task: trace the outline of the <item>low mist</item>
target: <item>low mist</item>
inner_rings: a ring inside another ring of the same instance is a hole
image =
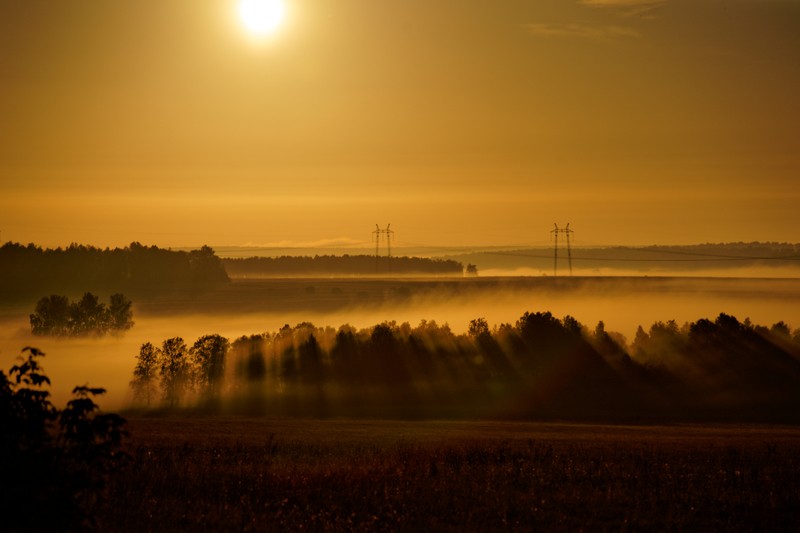
[[[266,281],[245,290],[235,282],[229,291],[198,295],[190,301],[171,299],[134,304],[134,327],[121,337],[60,339],[32,336],[26,312],[8,313],[0,326],[0,361],[6,372],[23,346],[34,346],[45,352],[44,370],[51,379],[54,403],[64,404],[74,386],[86,384],[107,388],[108,392],[99,402],[107,410],[127,407],[132,400],[129,385],[141,344],[150,342],[157,346],[167,338],[182,337],[189,346],[202,335],[218,334],[232,341],[241,336],[277,332],[281,327],[308,322],[319,328],[349,326],[360,330],[389,320],[417,327],[422,319],[448,325],[454,334],[465,334],[472,319],[484,318],[490,327],[516,323],[522,314],[549,311],[555,317],[572,316],[589,330],[602,320],[606,331],[621,334],[629,345],[640,325],[647,331],[653,323],[673,320],[679,325],[704,318],[713,319],[722,313],[768,327],[781,321],[796,329],[800,324],[800,280],[660,278],[487,278],[445,281],[307,279],[280,282],[278,287]]]

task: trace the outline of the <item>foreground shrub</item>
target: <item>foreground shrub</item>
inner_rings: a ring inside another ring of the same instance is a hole
[[[124,419],[115,414],[101,414],[92,397],[105,393],[105,389],[80,386],[73,390],[74,397],[62,411],[51,404],[46,386],[51,383],[37,360],[45,354],[35,348],[25,347],[19,363],[11,368],[8,375],[0,371],[0,511],[4,531],[69,531],[93,526],[93,512],[103,492],[108,474],[124,457],[119,447],[124,433]]]

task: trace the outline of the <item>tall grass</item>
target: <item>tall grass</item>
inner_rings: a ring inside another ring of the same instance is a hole
[[[179,423],[169,432],[170,421],[156,421],[159,431],[152,431],[152,421],[132,421],[131,461],[112,483],[108,505],[100,518],[104,528],[117,531],[196,530],[214,531],[381,530],[427,531],[550,530],[798,530],[800,523],[800,432],[785,434],[730,429],[721,437],[710,430],[665,428],[646,435],[621,429],[572,426],[557,432],[530,431],[536,425],[514,426],[486,424],[479,426],[440,423],[441,432],[430,424],[401,423],[387,430],[378,422],[363,422],[356,428],[342,421],[327,421],[322,428],[302,429],[302,425],[314,426],[317,421],[293,422],[289,430],[276,423],[278,433],[270,432],[270,423],[228,423],[222,427],[199,420]],[[375,427],[375,438],[369,438],[369,427]]]

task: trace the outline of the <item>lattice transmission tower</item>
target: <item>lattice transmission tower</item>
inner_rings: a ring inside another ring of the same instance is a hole
[[[559,228],[555,222],[554,225],[554,229],[550,231],[554,237],[554,276],[557,276],[558,266],[558,242],[559,234],[564,234],[566,238],[566,242],[569,268],[570,277],[572,273],[571,244],[570,235],[575,232],[569,228],[570,224],[568,222],[565,228]]]
[[[379,269],[380,243],[382,236],[385,237],[387,250],[387,257],[390,271],[391,267],[391,243],[394,237],[394,230],[391,230],[389,223],[385,229],[381,229],[377,223],[376,228],[372,233],[375,237],[376,253],[375,251],[376,263],[376,273]]]

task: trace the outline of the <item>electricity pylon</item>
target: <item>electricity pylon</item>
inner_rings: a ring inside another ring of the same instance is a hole
[[[566,237],[566,240],[570,277],[572,274],[571,249],[570,234],[575,232],[569,228],[570,224],[568,222],[565,228],[559,228],[555,222],[554,224],[554,229],[550,231],[554,236],[554,276],[557,276],[558,260],[558,236],[563,233]]]
[[[387,257],[389,261],[389,266],[391,266],[391,242],[395,232],[390,227],[388,223],[386,229],[381,229],[377,223],[376,228],[372,233],[375,235],[376,253],[375,251],[376,263],[376,272],[378,271],[379,259],[379,252],[381,236],[385,234],[387,249]]]

